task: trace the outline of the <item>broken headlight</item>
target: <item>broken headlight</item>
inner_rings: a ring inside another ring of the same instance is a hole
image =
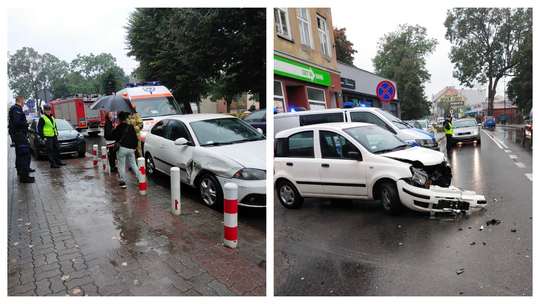
[[[265,180],[266,178],[266,171],[264,170],[245,168],[240,170],[233,175],[233,179],[234,178],[245,180]]]
[[[428,180],[428,176],[426,172],[422,169],[411,167],[412,179],[412,181],[422,187],[425,185],[427,180]]]

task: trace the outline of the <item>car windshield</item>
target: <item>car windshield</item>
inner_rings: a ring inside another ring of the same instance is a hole
[[[206,146],[239,143],[249,141],[264,140],[265,138],[263,135],[241,120],[236,118],[223,118],[192,122],[190,124],[201,146]]]
[[[346,133],[352,136],[355,140],[372,153],[384,153],[411,147],[407,143],[390,132],[375,125],[369,126],[355,127],[344,129]]]
[[[68,122],[64,120],[55,120],[58,132],[59,131],[68,130],[72,130],[74,129],[72,125]]]
[[[178,114],[182,114],[181,110],[177,103],[172,97],[168,96],[169,97],[159,97],[147,98],[133,99],[132,101],[135,105],[137,113],[143,118],[148,117],[152,117]]]
[[[427,128],[427,121],[423,120],[419,120],[418,122],[422,127],[423,128]]]
[[[257,111],[250,114],[244,118],[244,121],[249,122],[257,122],[261,121],[264,117],[266,113],[265,111]]]
[[[402,121],[398,118],[391,114],[381,109],[376,109],[376,111],[387,119],[391,122],[399,129],[408,129],[412,128],[412,125],[410,125]]]
[[[453,128],[457,129],[459,128],[472,127],[476,127],[477,125],[476,121],[474,120],[460,120],[462,121],[458,121],[454,122],[453,127]]]

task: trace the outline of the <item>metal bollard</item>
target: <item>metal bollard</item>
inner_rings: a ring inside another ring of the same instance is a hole
[[[107,156],[107,148],[106,146],[102,146],[101,148],[102,158],[102,164],[103,168],[102,171],[103,173],[107,173],[109,170],[108,171]]]
[[[98,146],[99,145],[95,144],[93,146],[93,163],[94,167],[97,167],[98,165],[98,156],[97,154]]]
[[[146,195],[147,186],[146,183],[145,163],[145,159],[144,157],[140,157],[136,160],[138,161],[139,173],[139,191],[141,195]]]
[[[180,169],[177,167],[173,167],[170,169],[171,189],[171,202],[172,214],[175,215],[180,215],[181,213],[181,201],[180,196],[181,198],[180,179]]]
[[[237,248],[238,234],[237,224],[238,202],[238,186],[233,183],[226,183],[224,186],[224,246],[231,248]]]

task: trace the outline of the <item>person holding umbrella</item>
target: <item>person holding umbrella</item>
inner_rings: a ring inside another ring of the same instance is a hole
[[[128,125],[126,121],[129,113],[123,112],[119,112],[118,117],[120,123],[114,130],[112,133],[113,137],[120,145],[119,149],[117,152],[118,162],[118,166],[120,177],[119,187],[123,189],[127,188],[125,181],[125,170],[126,160],[128,161],[129,165],[136,174],[137,180],[139,176],[139,171],[135,159],[135,152],[137,148],[138,144],[138,138],[135,130],[132,125]]]

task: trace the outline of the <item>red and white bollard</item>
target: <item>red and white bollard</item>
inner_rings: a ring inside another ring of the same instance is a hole
[[[138,161],[139,173],[139,191],[141,195],[146,195],[147,185],[146,187],[146,182],[145,163],[145,159],[144,157],[140,157],[136,160]]]
[[[94,167],[98,167],[98,153],[97,155],[98,146],[99,145],[95,144],[93,146],[93,163]]]
[[[238,234],[237,224],[238,202],[238,186],[233,183],[226,183],[224,186],[224,245],[229,248],[237,248]]]
[[[107,173],[109,170],[108,171],[107,156],[107,148],[106,146],[102,146],[101,148],[102,158],[102,171],[103,173]]]
[[[181,213],[181,203],[180,196],[181,198],[180,179],[180,169],[177,167],[173,167],[170,169],[171,189],[171,204],[172,214],[175,215],[180,215]]]

